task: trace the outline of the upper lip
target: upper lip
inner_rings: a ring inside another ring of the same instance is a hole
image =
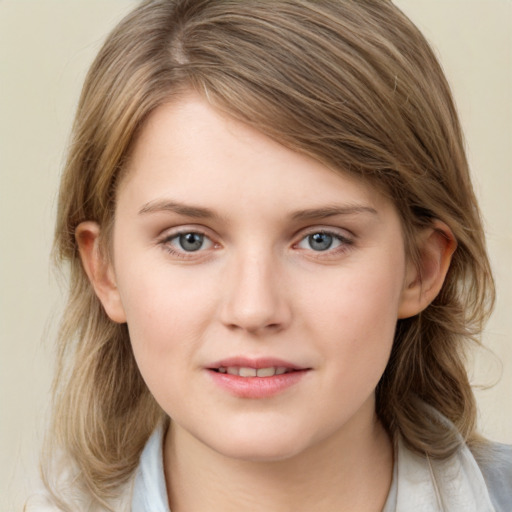
[[[282,359],[271,357],[266,357],[250,358],[243,356],[236,356],[223,359],[215,362],[206,367],[210,369],[214,369],[232,367],[240,367],[260,369],[274,367],[282,367],[293,370],[304,370],[309,368],[300,366]]]

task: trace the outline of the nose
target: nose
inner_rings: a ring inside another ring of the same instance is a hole
[[[252,252],[248,253],[237,258],[230,266],[224,288],[221,292],[223,299],[221,307],[221,320],[224,325],[233,330],[240,330],[254,334],[260,334],[280,331],[286,328],[291,320],[291,311],[290,304],[287,298],[288,290],[285,289],[283,275],[280,269],[280,265],[271,256],[260,252]]]

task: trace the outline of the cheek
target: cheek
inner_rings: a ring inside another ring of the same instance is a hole
[[[213,313],[214,299],[209,291],[213,287],[207,280],[192,278],[186,271],[175,271],[171,272],[168,265],[145,265],[132,260],[129,266],[119,268],[119,288],[126,315],[130,338],[134,353],[142,375],[148,382],[162,377],[167,374],[170,367],[184,367],[191,362],[191,356],[199,343],[203,333]]]
[[[404,278],[404,262],[402,258],[377,258],[357,262],[353,265],[346,268],[336,269],[322,281],[315,280],[312,285],[316,288],[309,292],[307,302],[303,305],[304,310],[313,310],[327,328],[331,324],[341,334],[346,333],[348,328],[355,335],[359,332],[364,338],[364,333],[377,332],[384,327],[386,332],[394,329],[397,319]]]
[[[371,392],[382,375],[388,361],[394,338],[403,280],[402,265],[398,261],[396,266],[386,264],[370,266],[367,272],[348,272],[331,281],[329,295],[315,305],[317,331],[321,332],[325,343],[328,359],[336,362],[331,368],[330,377],[338,381],[348,392],[361,393]]]

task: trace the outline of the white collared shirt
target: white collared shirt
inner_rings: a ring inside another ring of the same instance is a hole
[[[434,460],[415,454],[399,439],[395,447],[395,461],[392,482],[388,497],[382,512],[512,512],[512,446],[492,444],[485,448],[485,452],[479,465],[470,450],[464,445],[452,457],[442,460]],[[171,512],[168,503],[163,462],[163,448],[164,426],[160,425],[151,436],[142,453],[135,475],[121,492],[112,507],[120,512]],[[60,512],[46,492],[35,494],[26,507],[27,512]],[[76,510],[100,511],[96,507],[81,501]]]
[[[491,467],[497,461],[503,465],[503,471],[498,471],[499,483],[494,476],[492,481],[486,481],[480,468],[469,449],[465,446],[460,449],[450,458],[443,460],[434,460],[419,456],[407,448],[400,439],[396,447],[394,473],[391,487],[383,512],[512,512],[512,447],[501,445],[491,445],[495,453],[493,460],[489,460],[487,474],[491,476],[495,473]],[[159,427],[150,438],[142,454],[134,481],[131,512],[171,512],[168,503],[163,464],[163,427]]]

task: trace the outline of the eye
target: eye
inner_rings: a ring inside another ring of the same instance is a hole
[[[208,249],[214,246],[212,241],[205,235],[201,233],[190,231],[192,232],[184,232],[172,235],[166,238],[164,241],[165,246],[173,253],[190,253]]]
[[[316,252],[322,252],[335,249],[352,244],[351,240],[338,234],[325,231],[318,231],[305,236],[297,245],[298,248],[312,250]]]
[[[334,241],[334,237],[327,233],[314,233],[316,234],[308,235],[305,239],[310,248],[316,251],[323,251],[328,250],[332,246]]]

